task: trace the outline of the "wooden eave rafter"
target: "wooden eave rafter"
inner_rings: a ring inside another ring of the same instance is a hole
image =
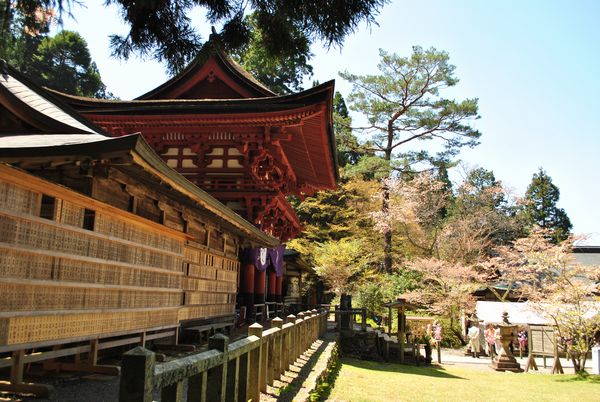
[[[213,113],[159,114],[149,113],[142,111],[134,117],[136,121],[132,121],[132,116],[128,114],[122,114],[115,111],[103,111],[103,113],[97,113],[86,110],[81,113],[93,120],[100,126],[116,124],[133,129],[167,127],[205,127],[209,129],[221,129],[225,126],[235,127],[239,126],[246,127],[250,125],[257,126],[274,125],[300,125],[303,119],[325,112],[323,107],[318,105],[311,105],[283,111],[241,114],[235,113]]]

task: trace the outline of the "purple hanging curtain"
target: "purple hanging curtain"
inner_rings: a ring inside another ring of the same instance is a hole
[[[246,264],[252,264],[261,272],[266,270],[270,265],[275,271],[277,277],[281,277],[283,273],[283,258],[285,246],[281,245],[273,249],[259,248],[246,249],[243,255],[242,262]]]
[[[276,277],[281,277],[283,274],[283,259],[285,248],[285,246],[281,245],[273,249],[269,249],[269,256],[271,261],[271,265],[272,265],[276,273]]]

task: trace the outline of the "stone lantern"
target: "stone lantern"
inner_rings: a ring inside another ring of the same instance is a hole
[[[498,356],[492,360],[492,368],[498,371],[503,371],[522,372],[520,365],[516,360],[510,349],[510,345],[514,338],[517,326],[509,323],[508,314],[505,310],[502,315],[502,322],[499,326],[500,332],[500,341],[502,345],[502,349],[498,352]]]

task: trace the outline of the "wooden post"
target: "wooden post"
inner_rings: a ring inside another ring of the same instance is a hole
[[[243,402],[248,401],[250,398],[248,391],[248,381],[250,377],[250,370],[251,368],[249,362],[249,352],[241,355],[237,360],[239,361],[238,368],[237,394],[237,402]]]
[[[525,370],[525,372],[527,372],[531,369],[538,371],[538,367],[533,354],[532,349],[532,341],[531,330],[529,331],[528,342],[528,358]]]
[[[392,308],[390,307],[388,307],[388,335],[391,336],[392,332]]]
[[[275,380],[279,380],[282,373],[282,366],[281,362],[283,361],[282,356],[283,333],[282,330],[283,323],[283,319],[277,317],[272,320],[272,326],[279,329],[279,331],[276,335],[273,345],[273,353],[271,358],[272,364],[272,372],[271,377],[272,381]]]
[[[296,316],[291,314],[287,316],[288,323],[294,324],[288,330],[288,341],[286,345],[288,361],[287,362],[287,368],[294,363],[295,359],[294,353],[295,333],[295,329]]]
[[[187,402],[206,402],[207,376],[208,373],[206,371],[190,377],[188,380],[188,387]]]
[[[401,307],[398,310],[398,339],[400,350],[400,364],[404,363],[404,350],[405,334],[404,309],[405,308]],[[414,351],[413,349],[413,353],[414,355]]]
[[[220,365],[208,370],[206,395],[207,401],[216,401],[225,402],[226,392],[228,363],[227,354],[227,350],[229,342],[229,338],[222,334],[218,333],[209,338],[208,349],[215,349],[223,353],[223,364]]]
[[[319,330],[320,325],[320,321],[319,312],[317,309],[313,309],[312,311],[313,319],[312,317],[313,325],[313,341],[319,338],[320,334],[320,328]]]
[[[261,340],[261,344],[250,352],[249,360],[249,366],[251,367],[248,378],[248,389],[247,398],[253,401],[260,401],[260,374],[262,370],[261,367],[263,361],[262,356],[262,339]],[[260,324],[254,322],[248,329],[248,336],[255,336],[262,338],[263,328]]]
[[[297,358],[301,356],[303,351],[302,348],[303,336],[302,332],[304,320],[304,312],[300,312],[297,316],[295,323],[295,336],[296,340],[293,346],[294,348],[294,363]]]
[[[224,400],[227,402],[238,402],[239,375],[240,363],[240,358],[236,358],[229,361],[225,361],[223,365],[227,365],[227,374],[225,384],[225,396]]]
[[[441,341],[437,340],[436,342],[437,358],[439,364],[441,364]]]
[[[366,331],[367,323],[367,317],[366,308],[363,307],[361,310],[361,327],[362,331]]]
[[[23,382],[24,364],[24,358],[25,350],[18,350],[13,352],[12,357],[12,362],[10,376],[10,382],[13,384],[19,384]]]
[[[553,366],[551,372],[551,374],[564,374],[564,371],[561,364],[558,352],[558,348],[557,341],[556,337],[554,337],[554,361]]]
[[[279,369],[280,375],[284,375],[286,370],[289,368],[289,328],[282,328],[281,343],[281,355]]]
[[[99,343],[99,339],[95,338],[97,339],[92,339],[90,342],[90,348],[88,360],[90,365],[92,366],[96,366],[97,364],[98,349]]]
[[[119,402],[152,402],[153,381],[155,364],[155,354],[144,348],[139,346],[123,354],[119,391]]]
[[[161,402],[184,402],[183,382],[177,382],[175,383],[163,388],[161,391]]]
[[[266,340],[264,346],[267,351],[265,359],[265,382],[264,389],[261,389],[261,391],[266,393],[267,385],[272,384],[274,376],[273,375],[273,370],[275,365],[274,356],[275,340],[276,334],[271,334]]]

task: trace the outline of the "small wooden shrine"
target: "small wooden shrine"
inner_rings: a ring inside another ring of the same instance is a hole
[[[8,67],[0,76],[0,235],[0,368],[11,367],[10,383],[0,382],[0,389],[23,391],[45,395],[48,390],[44,386],[22,383],[25,364],[44,361],[46,369],[83,370],[101,373],[116,373],[115,368],[97,365],[98,351],[128,344],[143,344],[148,341],[168,337],[177,341],[179,325],[196,320],[223,316],[233,317],[237,291],[241,248],[276,247],[279,240],[263,232],[169,167],[138,133],[113,139]],[[59,357],[77,355],[75,362],[54,361]]]

